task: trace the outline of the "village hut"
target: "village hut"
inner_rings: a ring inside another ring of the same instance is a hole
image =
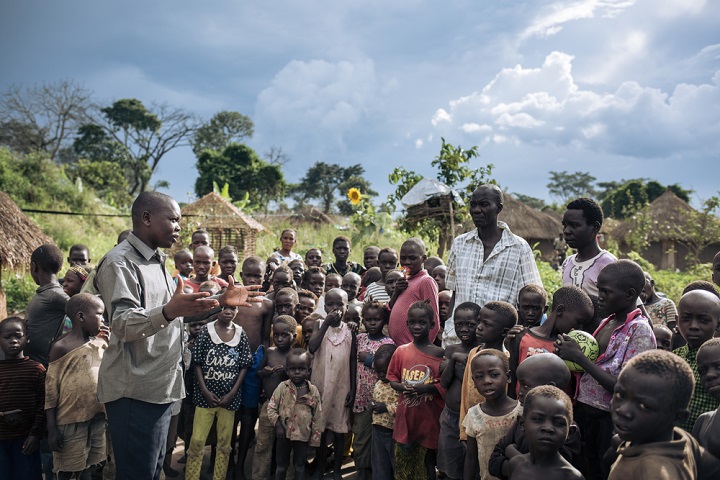
[[[499,215],[497,220],[505,222],[513,233],[524,239],[533,247],[540,251],[544,260],[551,261],[555,259],[556,253],[553,247],[553,242],[562,230],[562,223],[549,214],[533,208],[505,193],[503,209]]]
[[[640,252],[643,258],[652,263],[658,269],[684,270],[688,267],[687,256],[690,250],[683,244],[684,234],[692,221],[694,209],[687,203],[668,189],[668,190],[628,220],[620,222],[618,226],[613,230],[612,234],[617,240],[622,253],[628,253],[631,249],[628,237],[642,228],[646,232],[649,246]],[[720,249],[720,244],[712,243],[700,255],[700,262],[711,262],[714,254]]]
[[[181,209],[182,216],[181,225],[182,231],[191,232],[201,228],[208,231],[210,238],[210,245],[216,252],[224,246],[232,245],[237,248],[240,261],[256,253],[256,242],[258,233],[265,231],[264,227],[251,217],[245,214],[237,207],[216,192],[211,192],[193,203]]]
[[[44,234],[40,228],[22,212],[6,193],[0,191],[0,231],[3,239],[0,243],[0,320],[8,317],[6,297],[2,287],[2,273],[3,269],[19,272],[29,269],[32,252],[38,247],[44,244],[54,244],[53,240]]]

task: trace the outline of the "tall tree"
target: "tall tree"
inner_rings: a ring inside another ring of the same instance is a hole
[[[196,122],[193,115],[181,109],[172,108],[166,105],[154,105],[152,109],[147,109],[140,100],[129,98],[116,101],[111,105],[100,109],[94,125],[102,127],[111,139],[124,147],[124,153],[127,157],[125,167],[128,171],[130,194],[134,196],[148,189],[150,180],[162,158],[170,151],[175,148],[188,145],[191,137],[196,128]],[[104,142],[108,139],[97,135],[98,129],[85,129],[80,142],[88,143],[92,134]]]
[[[579,172],[569,173],[566,171],[556,172],[558,171],[550,171],[550,180],[547,187],[551,196],[563,204],[577,197],[595,197],[596,193],[594,185],[596,178],[587,172]]]
[[[364,173],[364,168],[359,164],[354,165],[347,167],[343,167],[337,164],[327,164],[323,162],[316,162],[308,171],[298,184],[293,187],[293,192],[302,203],[310,199],[319,199],[322,205],[322,209],[326,214],[330,213],[335,203],[336,191],[342,196],[347,192],[340,192],[340,186],[354,176],[361,177]]]
[[[692,191],[683,188],[677,184],[665,186],[654,180],[640,179],[631,179],[623,182],[611,190],[604,193],[601,205],[605,214],[610,217],[618,219],[624,219],[628,218],[636,212],[659,197],[668,189],[672,190],[677,196],[687,202],[689,202],[689,195]]]
[[[12,86],[0,96],[0,142],[15,151],[21,153],[41,152],[46,154],[54,161],[62,148],[67,146],[79,127],[88,120],[91,103],[91,91],[71,80],[61,81],[28,87]]]
[[[233,200],[243,198],[247,192],[250,208],[266,208],[270,201],[282,198],[285,192],[286,186],[283,173],[279,167],[268,163],[260,159],[254,150],[245,145],[232,143],[221,152],[210,150],[203,150],[198,158],[197,167],[199,175],[195,183],[195,192],[198,197],[213,191],[213,182],[220,186],[228,183],[228,193]]]
[[[243,139],[252,137],[254,133],[254,125],[252,121],[248,116],[232,111],[222,111],[217,113],[207,122],[199,126],[192,137],[192,147],[196,157],[205,149],[217,151],[222,151],[232,143],[240,143]]]

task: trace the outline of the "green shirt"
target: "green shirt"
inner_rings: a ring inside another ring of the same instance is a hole
[[[688,432],[692,432],[693,427],[698,417],[703,413],[716,410],[720,405],[720,401],[714,399],[706,390],[701,383],[698,372],[697,357],[698,349],[692,349],[686,345],[672,351],[676,354],[688,362],[693,372],[695,380],[695,388],[688,407],[691,415],[681,427]]]

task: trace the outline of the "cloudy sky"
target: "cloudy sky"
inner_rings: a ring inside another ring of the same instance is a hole
[[[262,154],[272,146],[281,147],[291,160],[284,166],[287,179],[296,182],[315,161],[363,165],[374,188],[384,196],[392,190],[386,177],[396,165],[432,176],[431,161],[439,150],[441,138],[464,147],[480,146],[481,162],[495,164],[494,177],[507,190],[547,199],[548,171],[588,171],[602,181],[646,177],[696,190],[695,201],[718,193],[720,165],[720,2],[715,0],[497,0],[489,2],[447,0],[261,1],[78,1],[0,0],[0,88],[73,78],[94,91],[97,98],[106,102],[131,96],[146,102],[166,102],[208,117],[220,110],[234,110],[252,116],[256,133],[248,144]],[[197,175],[192,152],[187,148],[168,153],[154,179],[168,179],[172,196],[185,201]]]

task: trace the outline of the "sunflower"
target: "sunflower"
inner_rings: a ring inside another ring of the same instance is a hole
[[[348,191],[347,196],[350,202],[354,205],[358,204],[361,200],[362,199],[362,195],[360,191],[356,188],[350,188]]]

